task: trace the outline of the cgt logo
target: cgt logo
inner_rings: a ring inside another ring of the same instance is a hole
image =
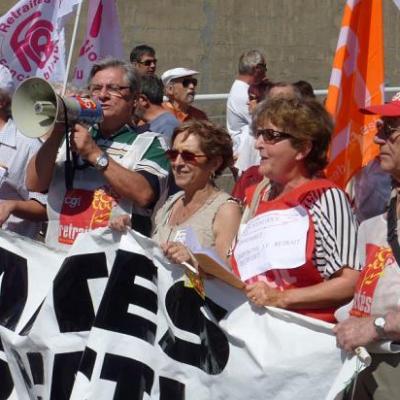
[[[69,206],[69,208],[73,209],[80,206],[81,202],[81,198],[79,197],[66,196],[64,200],[64,203]]]
[[[17,57],[21,65],[26,72],[31,72],[32,68],[30,62],[33,61],[39,68],[43,68],[53,52],[56,44],[52,40],[52,35],[54,28],[51,22],[44,19],[40,19],[42,13],[38,11],[34,13],[19,23],[10,40],[10,45]]]

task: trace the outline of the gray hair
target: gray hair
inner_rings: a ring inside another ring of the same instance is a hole
[[[88,80],[88,84],[90,84],[95,74],[103,70],[110,68],[118,68],[125,72],[125,79],[130,89],[131,93],[135,95],[140,92],[140,80],[137,74],[130,63],[126,63],[125,61],[121,60],[115,58],[107,57],[96,63],[92,67],[89,76]]]
[[[254,67],[260,64],[265,62],[265,58],[264,56],[260,51],[256,50],[245,51],[240,57],[239,60],[239,64],[238,71],[239,69],[239,74],[252,74]]]

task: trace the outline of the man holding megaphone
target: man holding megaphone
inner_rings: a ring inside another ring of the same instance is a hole
[[[79,161],[73,165],[73,185],[65,185],[65,161],[68,157],[65,143],[61,146],[65,133],[65,124],[68,124],[68,104],[62,116],[56,115],[56,120],[63,119],[62,123],[56,122],[52,125],[52,132],[41,148],[28,164],[27,185],[29,189],[42,192],[48,191],[48,228],[45,242],[53,247],[60,248],[71,245],[79,233],[108,225],[110,218],[124,213],[133,214],[133,227],[140,230],[135,224],[135,220],[148,222],[151,212],[166,192],[166,180],[169,166],[164,154],[165,144],[158,134],[147,132],[140,133],[130,126],[139,90],[138,78],[130,65],[115,59],[105,59],[93,66],[89,78],[89,95],[100,104],[103,114],[103,121],[89,128],[81,123],[70,124],[69,145]],[[35,108],[52,108],[46,101],[35,101]],[[31,96],[22,90],[22,97]],[[39,128],[44,123],[39,122]],[[37,96],[41,97],[38,89]]]

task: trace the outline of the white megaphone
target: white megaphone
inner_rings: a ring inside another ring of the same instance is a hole
[[[12,115],[18,129],[27,137],[36,138],[51,132],[56,122],[64,123],[69,125],[76,122],[81,122],[90,125],[103,121],[103,112],[100,104],[89,98],[77,97],[62,97],[58,95],[50,84],[44,79],[34,77],[27,79],[21,83],[14,93],[12,100]]]

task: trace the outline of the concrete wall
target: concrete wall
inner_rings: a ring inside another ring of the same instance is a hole
[[[328,84],[332,61],[337,41],[345,0],[145,0],[117,0],[123,32],[123,38],[127,58],[132,47],[138,44],[147,43],[155,47],[159,61],[158,69],[160,73],[166,69],[177,66],[186,66],[201,70],[198,93],[216,93],[227,92],[236,73],[238,56],[246,49],[258,48],[266,54],[270,78],[274,80],[308,80],[315,88],[324,89]],[[400,85],[400,56],[398,51],[400,38],[400,13],[391,0],[383,0],[384,6],[385,35],[386,83],[392,86]],[[212,102],[206,106],[208,112],[221,113],[224,105]],[[0,0],[0,15],[4,14],[16,1]],[[81,22],[78,43],[80,44],[85,29],[87,0]]]

